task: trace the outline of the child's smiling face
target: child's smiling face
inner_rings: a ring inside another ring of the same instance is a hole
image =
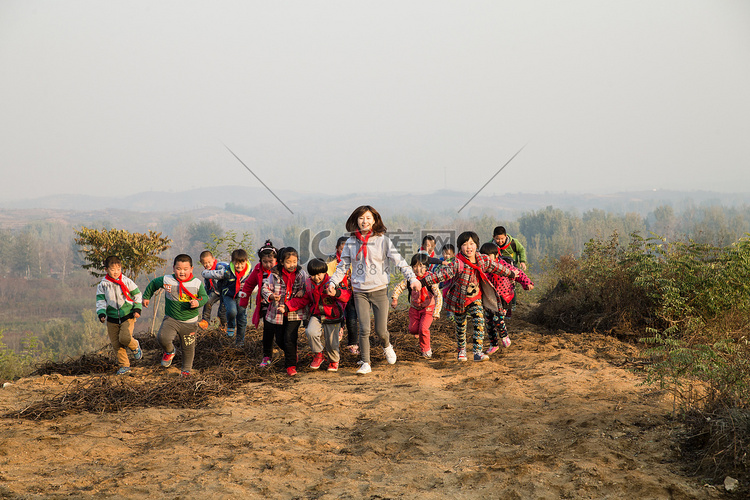
[[[415,274],[419,277],[423,276],[425,273],[427,269],[426,265],[420,262],[418,262],[413,266],[413,270]]]
[[[358,217],[357,221],[360,232],[365,233],[371,230],[374,223],[374,217],[372,213],[368,210]]]
[[[176,277],[181,281],[185,280],[192,275],[193,271],[193,266],[191,266],[189,262],[184,261],[180,261],[174,264],[173,270]]]
[[[327,273],[322,273],[317,274],[309,276],[315,285],[318,285],[323,282]]]
[[[121,266],[121,264],[113,264],[106,268],[106,270],[108,275],[112,278],[116,280],[119,279],[122,273]]]
[[[288,272],[293,272],[298,266],[298,259],[296,255],[288,255],[285,259],[283,263],[283,265],[284,269]]]
[[[469,238],[466,242],[461,245],[461,253],[470,259],[474,259],[477,249],[477,245],[473,239]]]

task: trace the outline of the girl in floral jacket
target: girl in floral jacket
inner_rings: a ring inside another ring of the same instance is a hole
[[[288,247],[279,251],[278,263],[273,269],[261,289],[262,298],[269,303],[265,318],[267,322],[264,327],[271,327],[277,344],[284,352],[285,367],[289,376],[296,375],[298,332],[302,320],[306,319],[306,310],[288,311],[285,306],[286,302],[293,297],[301,297],[305,295],[309,275],[298,264],[298,253],[294,248]]]

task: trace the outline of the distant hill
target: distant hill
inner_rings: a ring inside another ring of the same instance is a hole
[[[281,189],[275,193],[283,201],[283,205],[270,193],[262,188],[225,186],[200,188],[182,192],[164,192],[150,191],[122,197],[104,197],[63,194],[25,200],[0,202],[1,209],[45,209],[84,212],[108,210],[123,210],[139,212],[179,212],[199,210],[212,207],[253,216],[253,209],[262,209],[265,214],[289,215],[287,208],[296,214],[304,214],[313,211],[318,214],[346,212],[361,204],[370,204],[385,213],[411,212],[456,214],[472,198],[473,193],[445,190],[428,193],[358,193],[354,194],[304,193]],[[675,191],[656,190],[605,194],[566,193],[515,193],[480,195],[473,199],[460,213],[467,216],[487,214],[507,218],[514,218],[525,212],[551,206],[565,210],[584,212],[593,208],[616,213],[632,212],[645,215],[660,205],[670,205],[678,210],[689,206],[720,205],[727,207],[750,204],[750,193],[722,193],[706,191]]]

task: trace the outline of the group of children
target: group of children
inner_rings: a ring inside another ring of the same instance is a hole
[[[299,253],[291,246],[277,250],[268,240],[257,252],[260,262],[251,270],[246,250],[239,249],[232,251],[230,263],[218,262],[208,250],[200,255],[203,281],[193,276],[192,258],[184,253],[174,258],[173,273],[152,280],[142,294],[133,282],[122,275],[120,259],[110,257],[103,263],[107,273],[97,288],[97,312],[101,321],[107,323],[110,340],[119,364],[118,375],[130,371],[127,350],[133,351],[135,360],[142,357],[140,346],[132,336],[134,323],[155,292],[161,288],[166,292],[165,317],[156,337],[163,349],[162,366],[169,367],[175,354],[174,340],[179,337],[183,355],[182,376],[190,376],[195,352],[197,327],[207,328],[213,305],[220,301],[219,320],[238,348],[244,347],[249,300],[258,287],[252,321],[256,328],[263,321],[263,357],[259,365],[264,368],[272,362],[274,340],[282,352],[288,376],[296,376],[298,359],[298,330],[303,323],[313,358],[310,368],[317,371],[327,359],[327,371],[338,371],[344,327],[348,330],[347,347],[351,353],[360,355],[358,375],[372,372],[370,353],[371,317],[389,365],[398,361],[387,328],[389,306],[396,307],[400,295],[407,290],[409,295],[408,331],[418,339],[420,351],[425,358],[431,358],[430,325],[444,306],[455,325],[458,361],[467,361],[466,329],[469,318],[473,324],[473,361],[485,361],[502,346],[511,346],[503,316],[513,297],[513,280],[526,289],[533,289],[533,284],[525,273],[506,260],[495,240],[480,246],[477,234],[468,230],[457,237],[458,254],[450,243],[442,249],[443,259],[435,258],[435,238],[426,237],[408,265],[388,236],[380,214],[372,206],[364,205],[355,209],[346,222],[346,229],[352,236],[339,238],[335,254],[326,261],[317,258],[309,261],[305,270],[299,264]],[[391,271],[400,270],[405,279],[395,286],[389,300],[388,289]],[[489,335],[490,349],[483,351],[485,329]],[[199,310],[202,306],[203,314],[199,323]]]

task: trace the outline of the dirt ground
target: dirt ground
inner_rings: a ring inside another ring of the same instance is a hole
[[[142,498],[343,498],[662,499],[724,498],[727,494],[686,474],[677,454],[669,414],[673,406],[669,395],[642,384],[643,375],[632,371],[638,348],[598,334],[548,334],[516,317],[509,323],[513,345],[485,362],[457,363],[453,349],[437,354],[433,360],[403,361],[388,366],[376,346],[372,374],[358,377],[351,355],[339,372],[313,371],[303,365],[297,378],[247,383],[229,397],[213,400],[203,409],[141,408],[106,414],[82,413],[48,420],[0,419],[0,498],[117,497]],[[53,375],[26,378],[0,390],[0,414],[16,411],[37,400],[60,393],[77,377]],[[175,376],[178,371],[134,364],[133,380]],[[414,337],[392,329],[397,352],[416,348]],[[437,327],[435,335],[448,335],[449,326]],[[282,371],[279,360],[270,370]]]

